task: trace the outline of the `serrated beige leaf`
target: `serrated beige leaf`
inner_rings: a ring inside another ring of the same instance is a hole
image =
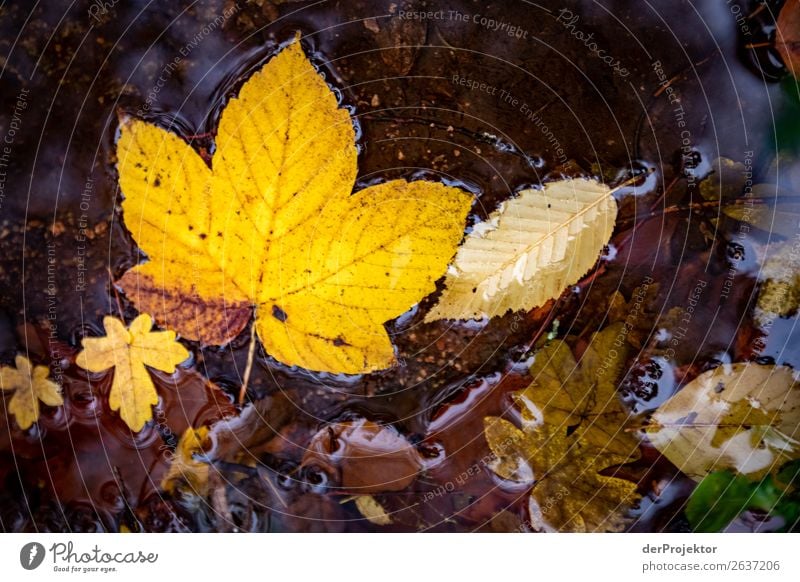
[[[529,310],[559,296],[567,286],[576,283],[594,264],[612,234],[617,213],[617,205],[608,187],[594,180],[570,179],[544,185],[544,190],[525,190],[492,213],[486,222],[478,224],[459,249],[454,262],[445,280],[445,288],[439,301],[426,318],[427,322],[445,319],[476,319],[501,315],[509,311]]]
[[[652,444],[688,476],[698,481],[712,471],[730,469],[757,479],[788,461],[800,458],[800,387],[791,368],[750,363],[738,363],[731,365],[724,365],[700,375],[657,409],[647,430]]]

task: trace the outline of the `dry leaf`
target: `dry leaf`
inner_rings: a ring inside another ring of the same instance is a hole
[[[628,520],[624,513],[638,498],[635,483],[599,473],[611,466],[635,459],[621,457],[597,447],[584,437],[567,435],[564,427],[542,426],[532,430],[521,430],[500,417],[486,417],[485,422],[485,435],[500,464],[511,462],[516,465],[515,470],[504,474],[504,468],[493,467],[502,477],[523,482],[533,481],[533,487],[529,501],[529,512],[532,526],[536,531],[555,532],[598,532],[623,530]],[[531,476],[519,479],[522,474]]]
[[[370,495],[361,495],[354,498],[355,505],[359,511],[369,522],[379,526],[390,525],[392,521],[391,517],[374,497]]]
[[[787,0],[780,12],[777,20],[776,39],[776,47],[784,63],[789,70],[795,77],[800,79],[800,0]]]
[[[800,250],[795,243],[787,242],[769,246],[770,253],[768,257],[763,263],[760,275],[762,281],[754,314],[755,321],[763,327],[769,326],[777,317],[786,317],[795,314],[800,306]]]
[[[445,282],[445,288],[439,301],[428,315],[426,321],[491,317],[508,311],[529,310],[559,296],[567,286],[575,283],[594,265],[613,231],[618,207],[608,187],[593,180],[575,179],[546,184],[543,190],[525,190],[491,214],[487,221],[476,226],[459,249]]]
[[[748,170],[744,164],[725,157],[719,157],[711,162],[712,173],[700,182],[699,189],[701,196],[706,200],[716,200],[730,198],[735,198],[741,196],[747,178]]]
[[[397,8],[390,8],[391,17],[381,19],[380,23],[373,19],[374,24],[365,22],[365,26],[374,33],[375,40],[380,49],[379,54],[389,73],[394,76],[404,76],[408,74],[415,64],[420,46],[425,44],[427,33],[427,21],[415,18],[402,18],[395,14]],[[420,7],[410,4],[406,4],[400,8],[400,12],[408,13]]]
[[[312,439],[307,448],[301,463],[301,467],[315,467],[322,470],[331,477],[333,483],[343,489],[360,493],[395,491],[403,490],[416,479],[423,466],[422,459],[415,448],[391,426],[383,426],[363,418],[355,420],[332,424],[322,428]]]
[[[153,125],[135,120],[124,121],[117,149],[125,223],[151,261],[129,271],[119,283],[138,306],[187,338],[219,345],[238,335],[255,305],[257,333],[268,354],[280,361],[312,370],[356,374],[386,368],[394,362],[394,349],[383,324],[405,312],[434,289],[462,236],[471,197],[463,191],[432,182],[398,180],[366,188],[351,195],[357,171],[354,127],[347,110],[339,107],[334,94],[308,60],[296,40],[250,78],[222,112],[211,171],[191,147],[175,135]]]
[[[534,381],[529,387],[514,396],[522,411],[522,429],[499,417],[487,417],[484,422],[486,438],[496,459],[492,467],[502,478],[533,483],[529,506],[532,526],[539,531],[620,531],[627,522],[625,511],[638,497],[635,483],[603,473],[612,467],[637,460],[639,453],[637,439],[623,429],[628,416],[615,391],[628,349],[622,334],[622,324],[614,324],[595,334],[578,364],[568,346],[561,340],[554,341],[537,352],[531,372]]]
[[[83,350],[76,358],[77,365],[91,372],[99,373],[114,368],[114,376],[109,396],[109,405],[112,410],[120,412],[120,417],[135,432],[140,431],[148,420],[152,420],[152,406],[158,404],[158,394],[145,365],[169,374],[174,373],[176,365],[186,360],[191,355],[175,338],[175,331],[152,332],[153,322],[149,315],[141,314],[131,324],[128,330],[119,319],[109,316],[103,318],[106,336],[101,338],[84,338],[82,342]]]
[[[13,414],[19,427],[23,430],[27,430],[32,424],[38,420],[40,413],[40,401],[49,406],[60,406],[64,404],[59,385],[48,378],[50,372],[48,367],[38,365],[34,367],[28,359],[20,354],[15,357],[15,367],[6,366],[0,367],[0,390],[5,391],[14,391],[7,407],[8,412]]]
[[[691,478],[699,481],[713,470],[731,469],[754,478],[760,478],[790,460],[800,458],[800,388],[791,369],[783,366],[770,366],[751,363],[725,365],[701,374],[656,410],[647,429],[650,440],[670,461]]]
[[[162,480],[161,487],[168,493],[174,493],[178,491],[184,491],[204,498],[208,492],[209,464],[196,459],[194,455],[202,455],[205,451],[209,430],[206,425],[196,429],[190,427],[184,432],[179,441],[167,474]]]
[[[722,207],[724,214],[731,218],[744,222],[762,230],[788,238],[795,237],[800,230],[800,204],[792,203],[779,203],[774,205],[758,204],[759,205],[735,204]]]
[[[658,319],[658,315],[655,306],[659,291],[659,284],[649,277],[631,292],[630,300],[626,300],[623,294],[616,289],[605,302],[602,313],[606,316],[609,323],[615,323],[620,322],[624,324],[625,338],[630,345],[638,350],[644,346],[653,331],[653,320]]]

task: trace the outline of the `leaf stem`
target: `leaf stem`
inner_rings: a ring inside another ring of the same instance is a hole
[[[107,271],[109,275],[109,286],[114,295],[119,313],[119,318],[127,328],[127,323],[125,320],[125,315],[119,293],[114,283],[113,274],[110,268],[108,268]]]
[[[241,406],[244,402],[251,373],[254,361],[256,340],[255,323],[251,324],[251,336],[249,345],[248,356],[239,395],[239,403]]]

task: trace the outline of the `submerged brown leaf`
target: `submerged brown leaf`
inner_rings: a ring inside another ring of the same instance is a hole
[[[557,339],[537,353],[531,373],[534,380],[530,386],[515,395],[522,414],[522,429],[501,418],[489,417],[485,418],[485,434],[490,447],[497,458],[493,468],[501,477],[517,481],[533,481],[529,506],[532,526],[539,531],[620,531],[627,522],[625,512],[638,498],[635,483],[608,474],[613,467],[636,460],[639,455],[638,440],[623,429],[628,414],[616,395],[616,384],[625,361],[627,350],[622,324],[613,324],[594,335],[578,364],[566,343]]]
[[[363,419],[332,424],[320,430],[313,438],[302,460],[302,466],[319,468],[332,477],[334,483],[345,490],[361,493],[396,491],[404,489],[414,481],[422,467],[422,461],[417,451],[405,438],[392,428]]]
[[[800,78],[800,0],[787,0],[780,12],[777,20],[776,43],[777,49],[786,66],[789,70],[796,78]]]

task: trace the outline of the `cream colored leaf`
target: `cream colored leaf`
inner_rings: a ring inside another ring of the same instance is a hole
[[[49,368],[45,366],[33,366],[27,358],[18,354],[15,359],[15,367],[3,366],[0,370],[0,391],[15,391],[8,404],[8,411],[13,414],[19,427],[23,430],[27,430],[32,424],[38,420],[40,413],[40,401],[49,406],[59,406],[63,404],[60,386],[49,379]]]
[[[439,301],[426,318],[427,322],[445,319],[476,319],[501,315],[509,311],[527,310],[539,306],[560,295],[566,287],[577,282],[594,265],[613,232],[618,207],[608,187],[593,180],[572,179],[546,184],[543,190],[526,189],[491,214],[487,221],[476,226],[459,249],[454,262],[445,280],[445,288]]]
[[[700,375],[657,409],[647,430],[652,444],[684,473],[698,481],[712,471],[731,469],[758,479],[788,461],[800,458],[800,387],[791,368],[750,363],[738,363],[731,365],[724,365]]]
[[[361,514],[371,523],[382,526],[391,524],[392,520],[385,510],[373,496],[369,495],[361,495],[354,498],[355,504]]]

